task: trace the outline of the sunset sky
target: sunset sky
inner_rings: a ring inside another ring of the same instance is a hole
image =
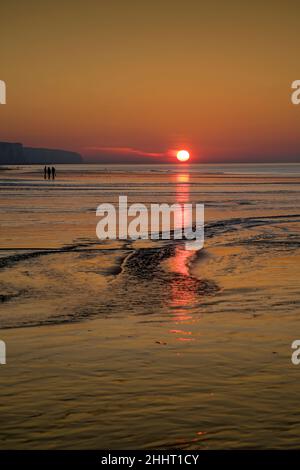
[[[291,105],[291,83],[300,77],[299,54],[299,26],[300,4],[295,1],[234,1],[167,0],[29,1],[10,0],[1,4],[0,51],[1,62],[0,79],[5,80],[7,88],[7,104],[0,107],[0,141],[21,141],[24,145],[53,147],[74,150],[95,161],[172,161],[171,149],[188,148],[193,162],[253,162],[300,161],[300,106]]]

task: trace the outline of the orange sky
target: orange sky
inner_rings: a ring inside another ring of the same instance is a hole
[[[298,43],[300,4],[295,1],[181,1],[174,0],[46,1],[12,1],[1,3],[0,54],[1,59],[0,78],[7,84],[7,104],[0,106],[0,140],[19,141],[26,145],[56,147],[74,150],[96,159],[125,161],[131,156],[140,161],[167,161],[169,149],[186,148],[191,151],[193,161],[213,162],[240,161],[299,161],[300,147],[300,106],[291,105],[291,82],[300,78]]]

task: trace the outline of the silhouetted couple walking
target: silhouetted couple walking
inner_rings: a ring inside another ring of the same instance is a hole
[[[52,166],[52,168],[45,166],[44,169],[44,179],[47,179],[47,176],[49,181],[51,178],[51,174],[52,176],[52,180],[54,180],[56,176],[56,171],[55,167]]]

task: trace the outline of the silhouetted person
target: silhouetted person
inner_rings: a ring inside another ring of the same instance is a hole
[[[47,170],[48,176],[48,180],[50,180],[51,174],[51,170],[49,166]]]
[[[54,181],[56,174],[56,172],[55,167],[52,166],[51,173],[52,171],[52,178]]]
[[[47,168],[45,165],[44,170],[44,179],[46,179],[47,175]]]

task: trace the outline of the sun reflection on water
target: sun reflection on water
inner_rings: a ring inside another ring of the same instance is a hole
[[[186,250],[184,245],[176,247],[175,255],[171,260],[170,269],[174,276],[171,282],[171,293],[169,306],[171,309],[174,320],[176,324],[183,322],[189,322],[193,317],[186,311],[195,303],[196,293],[194,284],[195,280],[190,275],[188,265],[190,260],[194,255],[194,251]],[[189,182],[190,178],[189,174],[185,173],[176,175],[176,202],[181,204],[188,203],[190,198],[190,193]],[[195,339],[190,337],[193,335],[192,331],[179,329],[171,329],[170,333],[178,335],[177,340],[180,341],[192,341]],[[188,214],[187,222],[192,224],[192,214]]]

